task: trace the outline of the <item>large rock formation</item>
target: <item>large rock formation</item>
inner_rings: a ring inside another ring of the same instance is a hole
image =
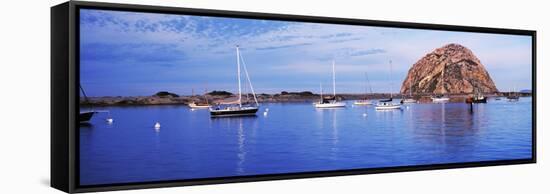
[[[467,48],[458,44],[448,44],[426,55],[418,61],[409,69],[408,74],[403,83],[400,92],[407,95],[412,88],[412,94],[468,94],[477,91],[485,93],[494,93],[498,91],[490,76],[478,58]]]

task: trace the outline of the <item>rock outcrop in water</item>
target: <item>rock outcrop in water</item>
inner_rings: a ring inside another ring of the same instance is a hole
[[[407,95],[411,89],[413,94],[468,94],[477,91],[485,93],[496,93],[498,91],[492,79],[478,58],[467,48],[458,44],[448,44],[429,53],[418,61],[409,69],[408,74],[403,83],[400,92]]]

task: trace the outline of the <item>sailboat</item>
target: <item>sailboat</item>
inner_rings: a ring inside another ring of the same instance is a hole
[[[239,45],[236,46],[237,64],[238,90],[238,100],[235,102],[224,104],[217,104],[219,105],[209,107],[210,115],[213,117],[239,116],[246,116],[255,115],[259,108],[259,104],[247,71],[246,66],[239,51]],[[242,102],[241,81],[241,61],[242,63],[244,72],[254,98],[254,103],[245,102],[245,103]]]
[[[210,106],[209,101],[208,103],[208,99],[205,95],[205,102],[199,102],[201,101],[197,102],[193,101],[189,103],[188,104],[189,107],[195,109],[200,109],[209,108]],[[191,93],[193,93],[192,96],[194,96],[194,92]],[[205,88],[205,92],[206,94],[206,90]]]
[[[322,94],[322,85],[321,88],[321,98],[319,102],[313,105],[317,108],[339,108],[347,106],[345,102],[341,102],[337,100],[335,89],[335,63],[333,59],[332,64],[332,68],[333,88],[333,96],[331,97],[326,97],[324,98]]]
[[[354,102],[354,105],[371,105],[373,104],[371,100],[367,99],[367,95],[366,94],[365,99],[361,100],[358,100]],[[365,76],[366,82],[369,88],[371,93],[372,93],[372,87],[371,89],[367,73],[365,71]],[[365,86],[365,93],[367,93],[367,86]]]
[[[410,104],[413,103],[417,103],[417,100],[414,99],[412,95],[412,79],[409,83],[409,98],[406,98],[402,99],[401,103],[406,103]]]
[[[516,92],[515,85],[514,88],[511,93],[510,91],[509,94],[507,96],[508,101],[512,102],[519,101],[519,93]]]
[[[436,95],[432,97],[431,96],[432,102],[437,103],[444,103],[449,101],[451,99],[447,97],[446,97],[443,95]]]
[[[86,123],[90,121],[93,116],[93,115],[97,113],[97,111],[93,110],[93,106],[91,109],[92,110],[80,111],[79,112],[79,123]],[[86,94],[81,85],[79,85],[79,87],[83,95],[86,102],[88,101],[88,98]]]
[[[393,103],[393,95],[391,91],[392,91],[393,87],[393,83],[391,79],[392,75],[392,63],[390,59],[390,98],[385,100],[380,100],[377,104],[375,108],[377,110],[386,110],[397,109],[401,109],[401,106],[402,105]]]

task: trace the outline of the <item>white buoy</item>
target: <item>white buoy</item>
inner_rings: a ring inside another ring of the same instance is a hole
[[[267,108],[266,107],[265,112],[269,112],[269,108]]]
[[[161,126],[159,122],[156,122],[154,126],[155,129],[160,129]]]
[[[406,106],[406,109],[409,109],[409,106]]]
[[[192,107],[191,111],[195,111],[194,107],[193,109]]]
[[[112,124],[114,120],[111,118],[107,118],[106,120],[108,124]]]
[[[363,117],[366,117],[367,115],[367,113],[363,113]]]
[[[268,112],[266,111],[262,113],[264,114],[262,115],[267,116]]]

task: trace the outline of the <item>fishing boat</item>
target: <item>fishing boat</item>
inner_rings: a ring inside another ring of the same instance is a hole
[[[409,98],[403,98],[401,101],[402,104],[410,104],[417,103],[417,100],[414,99],[412,95],[412,79],[409,83]]]
[[[246,65],[239,51],[239,47],[237,44],[236,48],[237,64],[238,90],[238,98],[236,102],[228,103],[221,103],[217,105],[209,107],[209,110],[211,117],[219,117],[242,116],[250,116],[255,115],[259,108],[259,104],[247,71]],[[244,104],[242,100],[241,81],[241,61],[242,63],[242,68],[244,72],[246,79],[249,85],[254,99],[254,103],[244,102]]]
[[[471,102],[476,103],[487,103],[487,97],[486,97],[482,95],[476,95],[473,97],[473,101]]]
[[[432,102],[435,103],[445,103],[449,101],[451,99],[447,97],[446,97],[443,95],[436,95],[432,97],[431,98]]]
[[[478,92],[475,93],[472,100],[473,103],[487,103],[487,97],[482,94],[482,93],[478,91]]]
[[[335,83],[335,63],[333,59],[332,64],[332,71],[333,91],[333,96],[329,97],[323,97],[322,90],[322,85],[320,86],[321,90],[321,94],[320,96],[321,98],[319,102],[313,105],[317,108],[341,108],[346,106],[346,104],[347,103],[338,101],[335,90],[336,90]]]
[[[393,83],[391,79],[392,75],[392,63],[390,59],[390,98],[385,100],[380,100],[377,104],[375,108],[377,110],[388,110],[397,109],[401,109],[401,105],[397,103],[393,103],[393,95],[391,91],[392,91],[393,87]]]
[[[354,103],[354,105],[372,105],[373,103],[372,101],[367,98],[367,86],[370,89],[370,93],[372,93],[372,87],[371,89],[368,77],[368,75],[365,71],[365,75],[366,83],[367,85],[365,87],[365,92],[366,94],[364,99],[360,100],[356,100]]]

